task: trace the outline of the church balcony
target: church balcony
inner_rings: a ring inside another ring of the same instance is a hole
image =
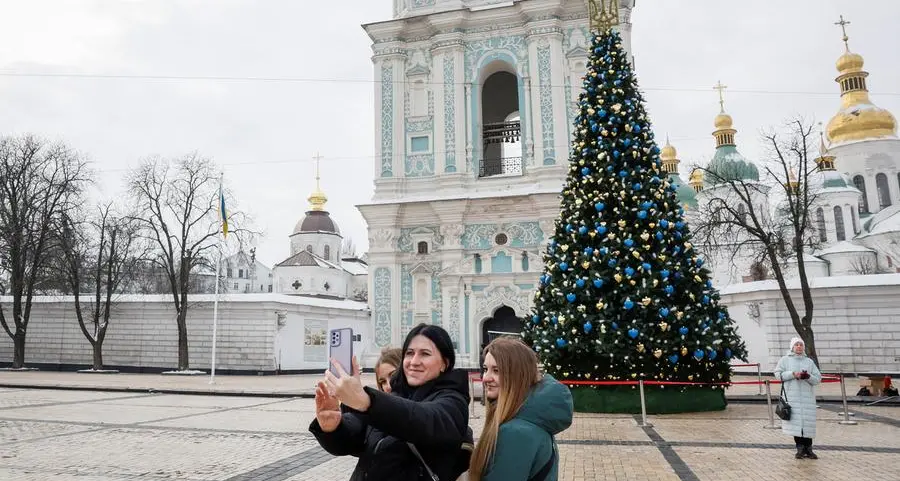
[[[487,177],[503,175],[522,175],[522,157],[507,157],[509,158],[491,159],[483,159],[479,169],[479,177]]]
[[[484,157],[481,161],[479,168],[479,177],[488,177],[502,175],[522,175],[521,125],[518,119],[502,122],[485,124],[482,135],[484,147]]]

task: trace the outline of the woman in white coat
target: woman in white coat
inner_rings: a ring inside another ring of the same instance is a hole
[[[788,354],[780,359],[774,371],[775,377],[783,383],[786,399],[791,408],[791,419],[782,421],[782,432],[794,436],[797,452],[795,456],[798,460],[804,458],[818,459],[817,455],[812,452],[812,442],[816,432],[816,404],[814,386],[821,382],[821,374],[815,363],[805,353],[805,345],[802,339],[798,337],[793,337],[790,342],[790,348]]]

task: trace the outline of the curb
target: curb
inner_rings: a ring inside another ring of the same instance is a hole
[[[6,383],[0,383],[0,388],[15,389],[56,390],[72,391],[105,392],[139,393],[148,394],[193,395],[239,397],[282,398],[304,398],[311,399],[315,397],[313,392],[275,392],[241,391],[230,390],[212,391],[185,389],[148,388],[126,387],[108,386],[110,387],[92,386],[46,385],[37,385]]]

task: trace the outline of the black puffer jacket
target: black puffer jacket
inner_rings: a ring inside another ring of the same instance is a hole
[[[463,443],[472,443],[472,434],[468,427],[468,410],[469,396],[467,374],[460,370],[451,370],[426,385],[403,392],[387,394],[369,387],[364,388],[371,398],[371,406],[364,414],[346,408],[341,423],[335,431],[328,433],[322,431],[316,419],[312,422],[309,429],[326,451],[336,456],[351,455],[360,459],[349,481],[416,481],[429,479],[425,469],[409,448],[407,442],[413,443],[434,473],[443,481],[454,481],[467,467],[468,457],[461,447]]]

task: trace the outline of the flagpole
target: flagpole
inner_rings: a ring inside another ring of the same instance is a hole
[[[217,338],[217,325],[219,292],[220,274],[222,255],[221,245],[220,245],[217,263],[215,282],[214,307],[213,325],[212,346],[211,376],[209,383],[214,385],[215,379],[216,360]]]
[[[212,342],[211,365],[211,375],[209,384],[214,384],[215,379],[217,341],[217,326],[218,310],[219,290],[222,255],[222,241],[219,240],[214,292],[214,306],[213,325]],[[224,209],[224,197],[222,184],[224,173],[220,174],[219,198],[218,202],[219,206],[219,215],[222,222],[222,240],[227,236],[227,215]],[[217,234],[216,238],[219,238]]]

